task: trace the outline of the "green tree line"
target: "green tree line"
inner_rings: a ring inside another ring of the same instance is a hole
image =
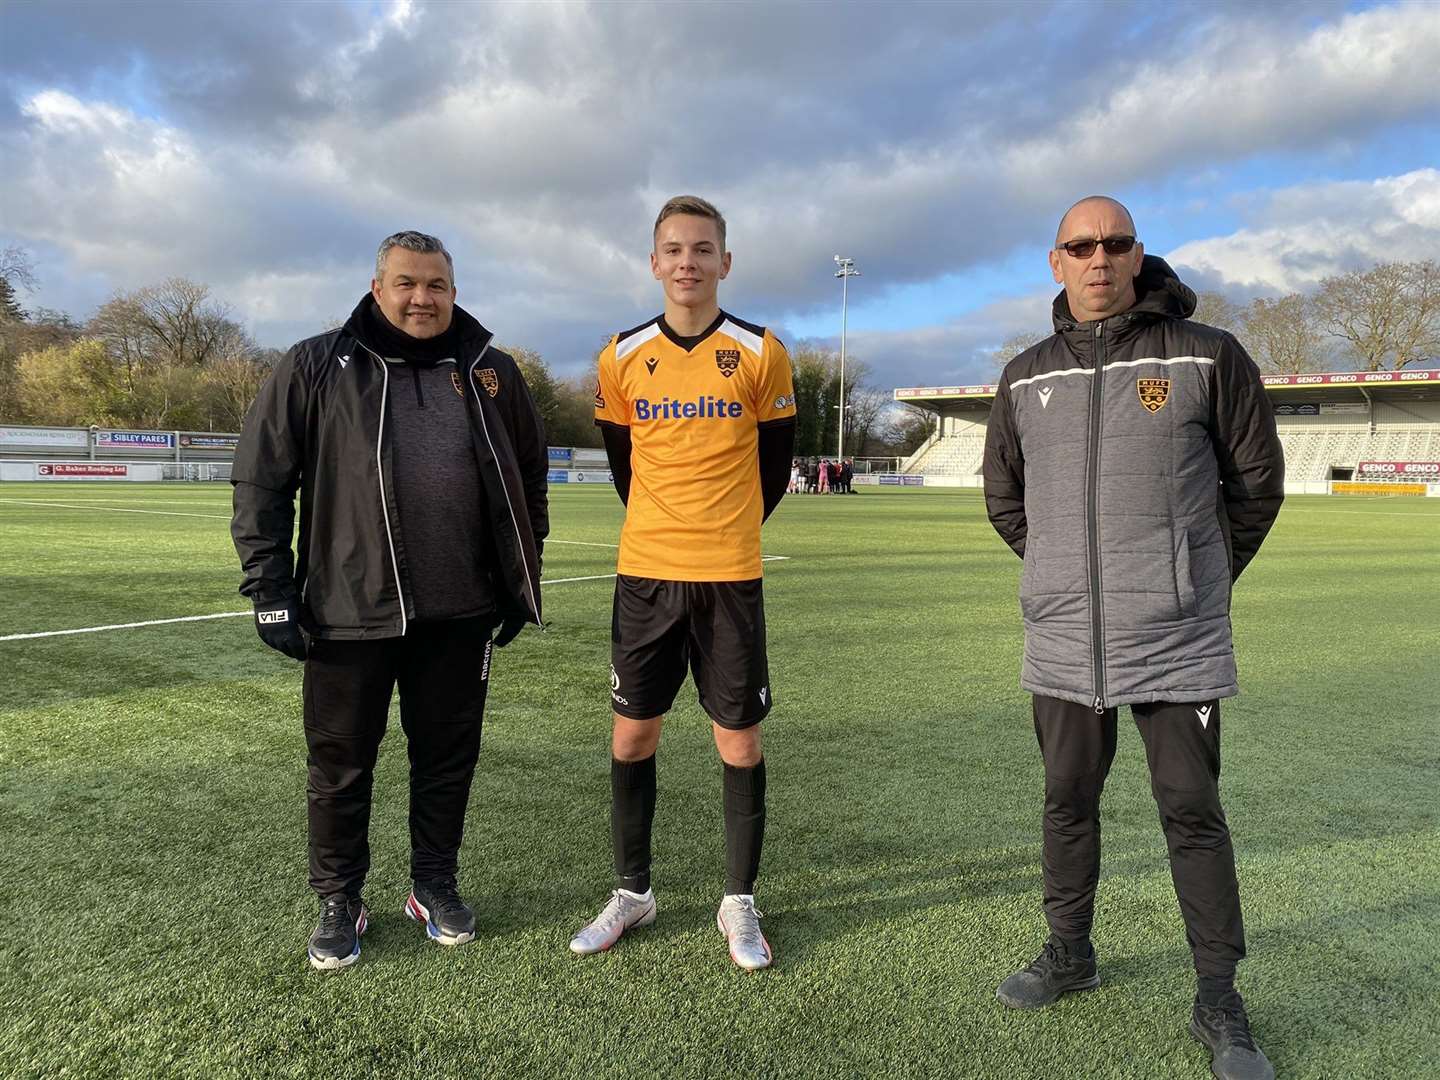
[[[22,249],[0,251],[0,422],[43,425],[239,431],[250,403],[282,351],[258,346],[207,286],[180,277],[113,296],[82,324],[51,310],[25,311],[17,291],[36,287],[30,261]],[[845,370],[846,456],[890,456],[907,454],[928,435],[928,420],[919,411],[895,406],[889,394],[870,385],[868,365],[849,356]],[[593,420],[593,362],[586,374],[569,378],[556,375],[539,352],[524,346],[506,345],[522,369],[552,444],[598,448],[600,441]],[[834,455],[837,448],[840,394],[839,356],[832,350],[803,342],[791,353],[798,411],[796,454],[806,456]]]

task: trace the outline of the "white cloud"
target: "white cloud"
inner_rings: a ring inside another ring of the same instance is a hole
[[[1372,127],[1386,120],[1440,108],[1440,80],[1434,75],[1440,58],[1440,4],[1414,3],[1374,9],[1345,16],[1297,38],[1285,30],[1258,26],[1247,20],[1214,20],[1177,55],[1138,60],[1130,78],[1101,100],[1080,106],[1055,133],[1020,142],[1002,155],[1012,181],[1039,185],[1052,176],[1092,179],[1101,184],[1110,177],[1277,149]]]
[[[1113,34],[1114,7],[1082,5],[1063,9],[1074,37],[1038,36],[1005,5],[915,8],[901,21],[875,7],[846,8],[818,23],[799,5],[751,8],[744,35],[717,6],[575,5],[429,6],[402,0],[382,8],[314,5],[214,9],[206,19],[183,7],[143,35],[105,10],[32,65],[16,45],[3,67],[29,72],[15,118],[0,114],[5,239],[64,253],[65,265],[42,271],[47,305],[71,308],[64,281],[98,274],[118,290],[176,274],[208,282],[271,344],[309,332],[360,295],[375,242],[394,228],[416,227],[442,235],[456,252],[462,296],[506,338],[538,347],[562,367],[587,360],[595,338],[647,316],[658,298],[644,261],[650,219],[663,197],[687,189],[710,195],[727,211],[737,260],[726,301],[753,318],[832,305],[829,258],[839,244],[863,263],[870,280],[893,288],[990,266],[1018,247],[1047,243],[1055,216],[1078,192],[1160,183],[1175,173],[1213,176],[1203,192],[1214,203],[1236,162],[1281,145],[1304,151],[1440,112],[1440,5],[1402,4],[1331,18],[1327,9],[1150,13],[1139,60],[1136,39]],[[1205,273],[1255,283],[1299,280],[1319,256],[1299,226],[1277,218],[1177,251]],[[1019,329],[983,307],[958,323],[914,328],[911,339],[876,339],[886,357],[926,356],[938,378],[966,378],[971,355]],[[1404,212],[1422,238],[1437,199],[1432,180],[1390,194],[1366,221]],[[102,74],[128,55],[147,57],[145,93],[101,92]],[[36,20],[29,50],[41,55],[58,38],[40,6],[20,11],[8,29]],[[1071,71],[1072,40],[1092,41],[1089,70]],[[52,75],[74,65],[71,85]],[[197,52],[215,61],[194,72]]]
[[[1000,369],[992,357],[1005,341],[1019,333],[1045,332],[1051,328],[1051,308],[1055,289],[1037,289],[1027,293],[1000,298],[983,305],[963,317],[908,330],[851,332],[847,336],[847,351],[869,368],[869,383],[882,387],[932,385],[963,385],[995,381]],[[820,340],[827,347],[838,348],[838,336]]]
[[[1213,287],[1257,293],[1285,293],[1309,289],[1325,276],[1383,261],[1414,261],[1440,257],[1440,170],[1428,168],[1377,180],[1301,184],[1272,193],[1249,213],[1251,223],[1231,234],[1186,243],[1168,254],[1173,266],[1195,270]]]

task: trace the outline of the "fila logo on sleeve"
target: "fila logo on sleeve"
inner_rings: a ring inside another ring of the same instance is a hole
[[[287,609],[280,609],[272,611],[262,611],[257,613],[257,621],[262,624],[277,624],[289,621],[289,613]]]
[[[1202,725],[1202,728],[1208,729],[1208,722],[1211,716],[1212,710],[1212,706],[1207,704],[1196,708],[1195,712]]]

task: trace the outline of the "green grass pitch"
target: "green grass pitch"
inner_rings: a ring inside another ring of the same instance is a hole
[[[1018,562],[991,532],[976,492],[864,492],[852,498],[789,496],[765,531],[767,613],[776,708],[765,727],[771,814],[758,898],[777,966],[749,976],[732,966],[712,919],[723,881],[719,762],[688,685],[661,742],[655,876],[660,920],[601,957],[573,958],[565,942],[609,890],[607,689],[610,580],[570,581],[546,587],[547,633],[530,630],[497,657],[462,861],[461,888],[478,909],[479,941],[453,951],[434,946],[400,913],[407,887],[406,760],[397,717],[381,753],[372,826],[371,927],[359,966],[336,976],[311,972],[303,948],[318,908],[307,890],[300,666],[262,647],[247,617],[0,642],[0,1076],[357,1077],[1206,1077],[1206,1052],[1185,1033],[1193,979],[1138,737],[1127,717],[1104,804],[1105,846],[1095,937],[1104,985],[1035,1015],[1004,1010],[992,990],[1042,942],[1039,854],[1041,766],[1019,677]],[[1250,953],[1239,974],[1257,1036],[1284,1077],[1440,1077],[1440,500],[1293,498],[1234,597],[1242,696],[1224,704],[1224,795],[1238,854]],[[224,485],[0,485],[0,636],[242,610]],[[547,579],[607,575],[622,512],[609,488],[556,488]]]

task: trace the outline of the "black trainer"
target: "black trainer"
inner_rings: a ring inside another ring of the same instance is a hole
[[[1050,1005],[1066,992],[1096,988],[1100,984],[1093,947],[1088,957],[1074,957],[1063,943],[1052,934],[1038,956],[1027,968],[1010,976],[997,987],[996,996],[1004,1004],[1015,1009],[1033,1009]]]
[[[405,915],[425,925],[428,936],[440,944],[450,946],[462,944],[473,940],[475,932],[475,920],[473,910],[460,898],[453,877],[433,881],[415,882],[405,905]]]
[[[360,898],[338,893],[323,897],[320,922],[309,938],[308,954],[311,965],[318,970],[336,970],[349,966],[358,960],[361,952],[361,938],[368,924],[368,911]]]
[[[1255,1045],[1241,995],[1233,991],[1224,995],[1216,1005],[1206,1005],[1197,1000],[1192,1011],[1190,1031],[1195,1038],[1209,1048],[1212,1054],[1211,1072],[1219,1080],[1274,1080],[1275,1070],[1263,1052]]]

